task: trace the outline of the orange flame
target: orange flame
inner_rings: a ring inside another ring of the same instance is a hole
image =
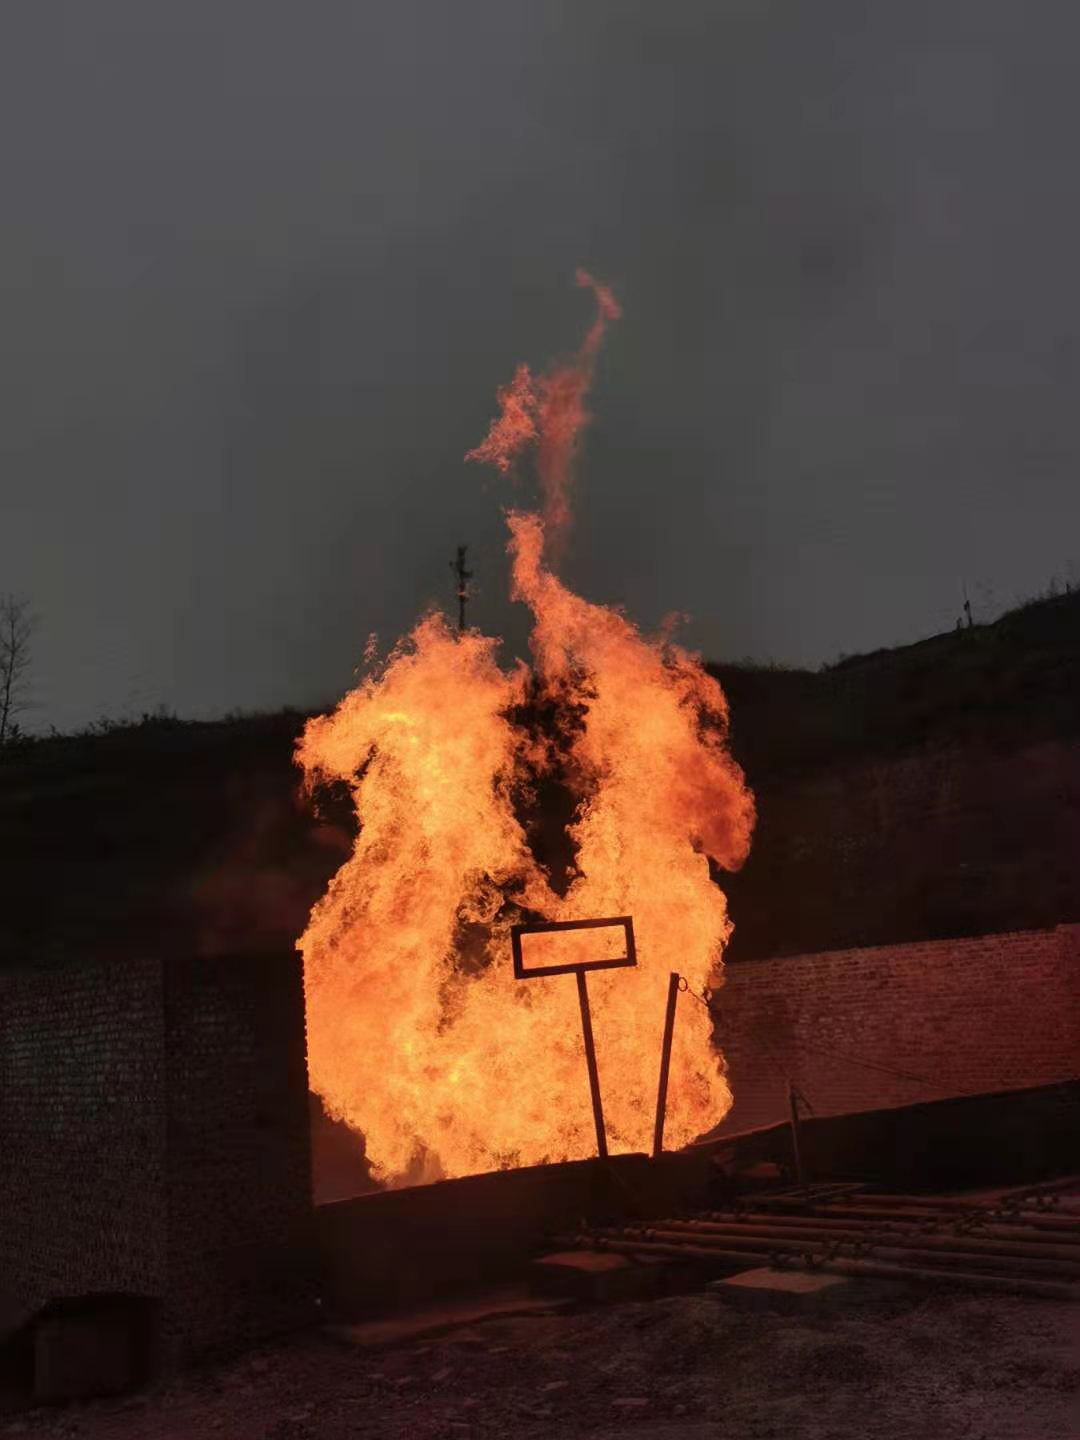
[[[557,920],[633,914],[639,967],[593,974],[589,983],[610,1149],[646,1149],[651,1135],[667,975],[678,970],[696,991],[713,982],[730,929],[723,892],[710,879],[709,861],[735,869],[747,854],[754,816],[752,799],[726,745],[727,707],[721,689],[695,656],[665,638],[647,640],[623,614],[573,595],[545,563],[545,540],[568,523],[571,472],[596,356],[608,322],[620,313],[611,292],[579,272],[598,300],[596,317],[573,364],[535,381],[525,365],[499,394],[501,414],[473,456],[506,471],[533,445],[545,499],[544,514],[509,514],[513,594],[533,612],[533,667],[500,668],[496,641],[473,630],[457,637],[439,614],[429,615],[331,714],[309,722],[297,751],[310,781],[340,779],[351,786],[361,827],[354,851],[314,910],[303,938],[311,1082],[331,1113],[364,1133],[375,1172],[385,1178],[427,1178],[588,1155],[595,1145],[574,985],[567,977],[514,981],[508,928],[523,915]],[[667,1144],[681,1145],[718,1123],[732,1103],[705,1007],[684,1003],[678,1016],[668,1092]],[[533,852],[526,816],[554,776],[573,796],[567,838],[573,854],[566,886]],[[554,727],[528,721],[546,703],[564,718]]]
[[[580,268],[575,276],[578,287],[591,289],[597,302],[596,315],[573,361],[539,377],[534,377],[526,364],[519,366],[511,384],[496,391],[501,410],[484,441],[464,458],[489,462],[506,475],[529,445],[538,444],[537,464],[544,500],[543,519],[549,546],[559,547],[571,520],[570,489],[578,439],[589,417],[583,402],[592,382],[596,358],[609,322],[621,317],[621,310],[611,290],[594,279],[588,272]]]

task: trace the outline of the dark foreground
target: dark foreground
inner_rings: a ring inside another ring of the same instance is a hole
[[[465,1440],[469,1437],[652,1437],[656,1440],[772,1440],[863,1440],[1076,1440],[1080,1435],[1080,1307],[1059,1302],[928,1293],[865,1301],[826,1318],[737,1313],[706,1294],[628,1303],[571,1314],[497,1320],[385,1348],[363,1348],[329,1334],[309,1334],[228,1364],[191,1373],[164,1391],[130,1400],[35,1412],[7,1421],[0,1433],[36,1437],[80,1436],[95,1440],[190,1440],[223,1435],[231,1440],[405,1440]]]

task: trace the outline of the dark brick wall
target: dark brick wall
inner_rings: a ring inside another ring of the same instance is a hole
[[[0,992],[0,1282],[13,1304],[29,1311],[51,1298],[107,1293],[147,1296],[161,1300],[160,1362],[168,1364],[265,1335],[306,1318],[311,1302],[309,1233],[311,1202],[303,996],[299,956],[286,952],[270,956],[95,965],[7,977]]]
[[[170,1336],[183,1352],[204,1352],[284,1328],[307,1317],[313,1294],[310,1272],[311,1185],[303,987],[299,957],[287,952],[282,955],[187,961],[168,966],[165,993],[168,1117],[168,1281]]]
[[[165,1229],[162,975],[160,965],[148,960],[115,967],[94,965],[6,977],[0,998],[0,1282],[14,1301],[32,1308],[50,1296],[102,1291],[160,1296],[166,1271]]]
[[[1045,1085],[1080,1077],[1080,925],[1045,930],[811,954],[729,964],[717,1001],[717,1038],[726,1057],[735,1103],[721,1130],[728,1133],[784,1120],[788,1113],[786,1078],[790,1077],[818,1115],[836,1115],[955,1097]]]

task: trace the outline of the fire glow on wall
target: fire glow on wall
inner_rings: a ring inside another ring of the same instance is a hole
[[[363,1133],[376,1174],[385,1180],[427,1179],[585,1156],[596,1148],[575,993],[554,978],[515,984],[509,932],[515,924],[633,914],[638,966],[594,976],[590,996],[610,1149],[649,1148],[668,973],[678,970],[696,990],[713,983],[730,927],[723,893],[710,878],[710,862],[732,870],[746,859],[754,818],[753,800],[727,748],[727,703],[719,685],[668,633],[646,638],[620,611],[583,600],[564,585],[553,567],[569,522],[573,462],[587,415],[585,402],[602,337],[620,311],[610,291],[579,272],[596,299],[596,316],[573,362],[536,376],[525,365],[499,394],[500,414],[471,456],[509,474],[533,460],[542,500],[539,511],[507,511],[513,597],[532,611],[531,664],[499,665],[499,641],[472,629],[457,634],[441,613],[428,613],[331,713],[308,723],[297,754],[310,782],[343,781],[350,786],[361,827],[354,849],[314,911],[299,944],[304,956],[310,1075],[329,1112]],[[670,1065],[666,1132],[670,1145],[683,1144],[721,1121],[732,1101],[705,1007],[689,1006],[680,1018]],[[568,862],[563,875],[533,853],[547,799],[561,794]]]

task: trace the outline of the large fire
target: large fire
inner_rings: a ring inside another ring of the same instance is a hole
[[[573,978],[514,981],[508,929],[520,919],[560,920],[631,914],[639,966],[590,975],[590,993],[609,1148],[613,1151],[649,1148],[668,975],[677,970],[696,991],[714,982],[730,928],[724,895],[710,877],[710,862],[736,869],[747,855],[754,816],[752,798],[726,746],[727,704],[718,683],[667,634],[647,639],[624,614],[572,594],[553,571],[553,556],[569,522],[572,464],[586,417],[585,400],[605,327],[620,314],[613,295],[582,272],[577,279],[596,296],[596,317],[574,361],[538,377],[523,366],[499,396],[501,413],[471,456],[508,472],[533,455],[543,496],[542,513],[508,512],[513,595],[533,613],[532,665],[500,666],[497,640],[473,630],[455,633],[440,613],[427,614],[333,711],[308,723],[297,753],[311,783],[340,780],[350,785],[361,828],[353,851],[314,910],[303,938],[311,1083],[331,1113],[363,1133],[374,1172],[384,1180],[427,1179],[588,1155],[596,1148]],[[683,1144],[717,1124],[732,1102],[704,1006],[684,1003],[675,1029],[665,1134],[669,1146]]]

